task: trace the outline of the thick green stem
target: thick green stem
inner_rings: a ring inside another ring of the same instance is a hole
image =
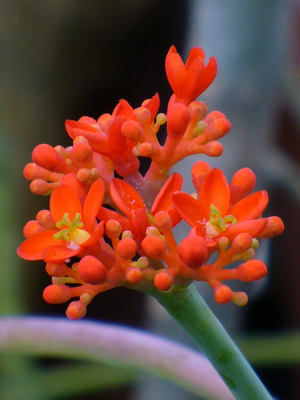
[[[197,291],[193,284],[182,289],[175,289],[169,292],[162,292],[156,289],[144,290],[149,294],[153,295],[168,312],[190,335],[201,350],[211,362],[231,391],[236,400],[272,400],[272,398],[251,367],[215,316]]]

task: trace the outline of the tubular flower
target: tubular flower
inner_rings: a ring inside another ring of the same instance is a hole
[[[218,111],[208,112],[205,102],[195,100],[213,81],[218,70],[214,57],[205,65],[203,49],[193,48],[185,65],[173,45],[166,57],[166,74],[174,93],[170,99],[166,113],[158,113],[160,102],[158,93],[135,109],[126,101],[121,99],[111,114],[103,114],[96,120],[85,116],[76,121],[66,120],[66,129],[74,144],[66,148],[41,144],[33,150],[31,163],[24,168],[24,177],[31,181],[30,188],[34,194],[50,195],[49,209],[39,211],[35,219],[26,224],[23,231],[25,239],[16,252],[26,260],[45,260],[46,271],[53,281],[44,291],[43,298],[51,304],[69,302],[66,313],[70,319],[80,319],[86,314],[87,306],[97,294],[118,286],[123,286],[148,292],[153,287],[163,292],[186,286],[195,281],[205,281],[212,287],[216,301],[222,303],[233,302],[241,306],[247,304],[247,294],[233,291],[222,281],[233,279],[249,282],[263,278],[268,270],[263,262],[253,259],[260,239],[274,237],[284,230],[280,217],[261,218],[268,202],[268,194],[264,191],[253,193],[256,177],[247,167],[237,171],[229,185],[222,170],[213,169],[204,161],[197,161],[192,168],[192,179],[196,192],[193,196],[181,192],[183,178],[177,172],[170,176],[171,167],[189,155],[200,154],[216,157],[222,154],[223,148],[218,140],[228,133],[231,126],[225,115]],[[189,235],[177,242],[172,229],[183,220],[192,227]],[[150,165],[144,176],[139,171],[141,157],[150,158]],[[162,125],[166,125],[166,140],[159,142],[157,136]],[[242,264],[233,269],[223,268],[237,261]],[[214,262],[209,261],[212,254]]]

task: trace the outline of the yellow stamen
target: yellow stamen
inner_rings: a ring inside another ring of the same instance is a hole
[[[92,236],[88,232],[80,228],[84,225],[81,221],[81,217],[80,213],[76,213],[75,218],[71,222],[68,213],[65,213],[62,220],[56,223],[56,228],[60,229],[65,226],[68,227],[61,230],[52,236],[56,240],[62,239],[68,242],[68,246],[71,248],[75,247],[83,243],[88,240]]]
[[[223,218],[221,213],[212,203],[209,208],[210,209],[209,220],[206,224],[206,234],[212,238],[213,238],[217,237],[220,233],[224,231],[231,225],[237,223],[237,219],[232,215],[228,215]]]

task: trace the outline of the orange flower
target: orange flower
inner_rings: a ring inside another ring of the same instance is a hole
[[[122,225],[122,231],[127,230],[131,231],[135,240],[140,244],[145,235],[146,228],[151,225],[151,218],[160,211],[164,211],[171,217],[173,227],[180,222],[181,218],[174,206],[172,202],[172,196],[174,192],[180,190],[184,181],[179,173],[174,173],[163,186],[152,205],[151,210],[148,210],[147,206],[139,193],[128,183],[120,179],[116,178],[111,181],[110,190],[111,196],[115,204],[116,208],[122,212],[122,214],[112,210],[110,210],[102,206],[99,211],[98,218],[106,222],[109,220],[116,220]]]
[[[121,99],[111,115],[107,114],[103,114],[97,121],[89,117],[83,117],[76,121],[66,120],[66,129],[72,139],[81,136],[85,137],[89,142],[94,151],[110,158],[117,172],[121,176],[127,176],[137,171],[140,165],[138,159],[133,152],[133,148],[137,145],[139,141],[137,137],[126,137],[126,128],[123,129],[123,125],[128,121],[138,122],[142,131],[142,125],[146,123],[148,125],[152,123],[159,107],[159,97],[157,93],[151,99],[144,102],[141,107],[134,110],[126,100]]]
[[[198,191],[197,199],[185,193],[178,192],[173,195],[174,204],[177,210],[182,217],[190,226],[194,228],[194,233],[204,238],[207,244],[211,250],[216,249],[218,238],[222,236],[227,238],[231,241],[240,233],[246,232],[253,237],[259,237],[267,229],[269,219],[262,219],[261,215],[268,203],[268,196],[266,191],[260,191],[246,196],[242,198],[234,205],[230,204],[230,190],[224,174],[221,170],[215,168],[209,172],[204,179],[202,184]],[[279,224],[278,228],[278,235],[283,229],[283,224]]]
[[[76,192],[69,186],[65,185],[58,186],[54,189],[50,198],[50,216],[48,212],[48,228],[43,228],[36,233],[26,239],[19,247],[17,252],[20,257],[29,260],[37,260],[42,259],[47,262],[61,262],[74,256],[80,253],[89,246],[95,246],[98,241],[103,235],[103,223],[96,223],[96,217],[102,202],[104,191],[104,186],[102,180],[98,179],[92,186],[85,200],[83,207]]]
[[[205,53],[201,48],[197,47],[191,49],[186,64],[183,64],[182,60],[174,46],[171,47],[166,57],[165,65],[167,77],[175,96],[176,102],[180,102],[188,105],[198,97],[203,92],[208,88],[215,78],[217,74],[217,63],[215,58],[211,57],[207,65],[205,67]]]

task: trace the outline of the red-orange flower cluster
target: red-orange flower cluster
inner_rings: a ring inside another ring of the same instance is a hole
[[[218,140],[230,130],[230,124],[224,115],[217,111],[208,113],[205,103],[195,100],[216,79],[217,65],[214,57],[205,65],[203,49],[193,48],[185,65],[173,45],[166,57],[166,74],[173,91],[166,114],[158,113],[159,99],[158,93],[134,110],[124,99],[120,101],[112,113],[100,116],[97,121],[89,117],[83,117],[76,121],[66,121],[66,128],[74,144],[66,148],[42,144],[33,149],[32,162],[25,167],[24,176],[31,181],[30,188],[34,194],[50,195],[50,209],[38,212],[36,219],[28,222],[24,228],[25,241],[18,247],[18,255],[27,260],[45,260],[47,273],[52,277],[52,284],[45,289],[43,296],[48,303],[58,304],[77,298],[67,307],[67,317],[77,320],[85,315],[87,306],[98,293],[121,285],[142,290],[152,285],[162,291],[169,291],[172,287],[189,285],[193,280],[206,282],[213,288],[216,301],[222,303],[233,301],[240,306],[247,303],[246,293],[234,292],[222,281],[230,279],[254,281],[266,276],[267,269],[264,263],[253,259],[260,238],[268,238],[280,234],[284,227],[279,217],[262,218],[261,215],[269,201],[266,191],[251,193],[255,185],[255,174],[246,168],[237,171],[229,185],[222,170],[213,169],[204,161],[197,161],[192,168],[192,180],[197,193],[193,197],[181,191],[183,180],[179,173],[169,176],[172,166],[185,157],[195,154],[219,156],[223,149]],[[178,244],[172,230],[183,218],[191,227],[190,234]],[[144,176],[139,172],[140,157],[151,158],[150,167]],[[157,138],[158,131],[165,123],[167,135],[165,142],[161,145]],[[241,265],[233,269],[223,268],[240,259]],[[212,254],[216,255],[213,262],[208,263]]]

